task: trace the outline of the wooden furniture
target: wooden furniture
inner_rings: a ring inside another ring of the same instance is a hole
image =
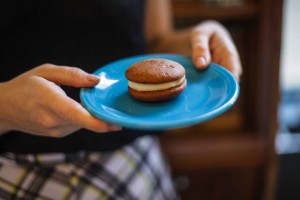
[[[174,26],[178,28],[193,25],[205,19],[216,19],[225,25],[231,33],[240,53],[243,66],[243,75],[240,84],[241,89],[240,96],[236,105],[224,114],[208,122],[190,127],[168,131],[166,135],[161,138],[162,148],[172,170],[176,186],[183,200],[196,200],[200,199],[211,200],[238,199],[248,200],[259,199],[268,200],[274,199],[274,190],[276,182],[277,159],[275,151],[274,142],[277,129],[277,106],[279,98],[279,66],[281,35],[282,7],[282,0],[242,0],[240,5],[227,6],[207,5],[205,0],[173,0]]]

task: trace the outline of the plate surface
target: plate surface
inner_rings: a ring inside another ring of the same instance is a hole
[[[95,71],[94,74],[100,76],[101,80],[99,84],[92,88],[82,88],[80,92],[81,101],[88,111],[96,117],[110,123],[125,127],[134,129],[153,130],[163,130],[184,127],[194,125],[211,119],[223,113],[231,107],[237,99],[239,94],[239,86],[237,81],[230,72],[215,63],[211,63],[209,67],[205,70],[200,71],[195,69],[190,57],[170,54],[151,54],[139,56],[131,57],[119,60],[106,65]],[[175,99],[168,101],[156,103],[147,103],[138,101],[132,98],[127,91],[128,84],[125,74],[126,69],[134,63],[148,58],[163,58],[175,61],[183,65],[186,70],[187,88]]]

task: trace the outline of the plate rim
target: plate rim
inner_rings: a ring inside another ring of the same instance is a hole
[[[205,122],[222,114],[232,107],[237,100],[240,92],[240,87],[238,82],[236,78],[225,68],[211,61],[210,65],[215,66],[211,69],[217,71],[217,74],[221,72],[227,75],[227,77],[233,81],[234,92],[228,100],[228,101],[224,103],[215,109],[211,111],[193,118],[193,120],[184,118],[180,120],[176,120],[172,123],[172,127],[168,124],[164,123],[159,123],[156,121],[151,121],[151,122],[136,124],[138,123],[130,120],[126,122],[110,117],[107,113],[103,114],[96,112],[91,106],[87,105],[89,101],[85,97],[88,91],[89,91],[95,87],[89,88],[80,88],[80,98],[81,102],[86,109],[94,116],[99,119],[109,123],[118,125],[122,127],[127,128],[145,130],[166,130],[180,128],[198,124]],[[190,56],[181,55],[177,54],[144,54],[142,55],[138,55],[120,59],[106,64],[94,71],[93,74],[99,75],[100,72],[106,67],[112,65],[116,63],[127,61],[132,59],[135,60],[140,58],[145,59],[155,57],[159,57],[163,58],[172,59],[171,57],[180,57],[184,59],[192,60]]]

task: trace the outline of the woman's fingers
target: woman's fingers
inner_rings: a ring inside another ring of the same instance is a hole
[[[222,25],[217,22],[211,21],[207,21],[202,23],[195,27],[192,31],[191,37],[192,47],[192,58],[196,68],[200,69],[204,69],[212,61],[218,63],[226,68],[239,80],[242,70],[241,64],[238,52],[231,37],[229,33]]]
[[[192,46],[192,59],[194,64],[197,69],[203,69],[207,67],[207,66],[211,61],[211,57],[210,50],[209,46],[210,34],[205,31],[207,30],[203,30],[200,28],[195,28],[192,32],[191,38]]]
[[[31,71],[42,77],[46,79],[59,85],[63,85],[75,87],[91,87],[97,84],[100,80],[101,79],[97,76],[92,74],[90,74],[84,71],[79,68],[74,67],[62,66],[58,66],[51,64],[44,64]]]
[[[4,91],[7,90],[5,98],[2,99],[7,102],[7,108],[1,110],[6,113],[2,123],[6,126],[2,130],[20,130],[29,133],[42,136],[61,137],[68,135],[79,129],[83,128],[98,132],[103,132],[120,130],[120,127],[109,124],[92,116],[81,104],[70,98],[66,94],[59,85],[64,85],[78,87],[88,87],[93,86],[99,82],[99,78],[89,74],[77,68],[67,67],[62,67],[46,64],[29,71],[7,82],[2,85]],[[12,91],[10,88],[14,88]]]
[[[54,98],[55,98],[55,104],[53,103],[50,104],[51,108],[51,110],[55,112],[58,115],[65,120],[70,122],[70,123],[83,128],[91,130],[97,132],[104,132],[120,130],[120,127],[113,125],[107,123],[96,118],[89,113],[81,104],[66,96],[58,93]]]

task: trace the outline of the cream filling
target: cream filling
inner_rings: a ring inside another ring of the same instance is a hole
[[[179,85],[185,81],[185,76],[183,76],[183,77],[175,81],[169,82],[158,84],[148,84],[138,83],[130,81],[128,81],[128,86],[133,89],[139,91],[155,91],[168,89]]]

